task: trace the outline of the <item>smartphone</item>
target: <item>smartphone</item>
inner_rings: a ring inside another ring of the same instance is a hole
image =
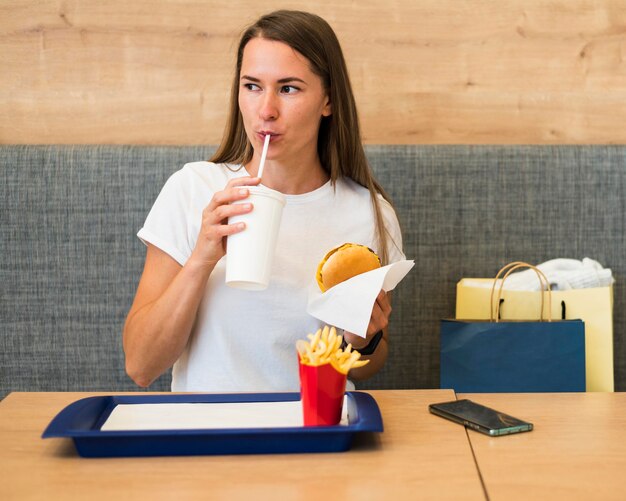
[[[533,424],[519,419],[466,399],[462,399],[443,403],[430,404],[429,407],[430,412],[453,421],[480,432],[492,436],[497,436],[530,431],[533,429]]]

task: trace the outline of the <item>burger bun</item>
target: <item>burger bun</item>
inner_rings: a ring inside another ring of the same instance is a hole
[[[346,243],[333,249],[326,254],[318,266],[316,278],[322,293],[334,286],[357,275],[376,269],[381,267],[380,259],[376,253],[366,246],[352,243]]]

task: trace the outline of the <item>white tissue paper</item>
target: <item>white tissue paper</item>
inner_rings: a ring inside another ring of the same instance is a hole
[[[536,266],[546,275],[552,290],[556,291],[611,286],[614,282],[611,269],[605,268],[598,262],[592,259],[585,257],[582,261],[574,259],[560,258],[550,260]],[[520,272],[514,272],[505,280],[503,290],[529,291],[539,291],[541,286],[536,274],[531,268]],[[464,282],[466,286],[487,288],[492,286],[492,282],[476,281],[469,279]],[[497,280],[496,288],[500,287],[501,280]]]
[[[320,291],[317,282],[313,281],[309,289],[309,294],[307,312],[314,317],[328,324],[355,334],[365,338],[375,300],[381,289],[387,292],[393,290],[396,286],[408,273],[414,265],[414,260],[403,260],[356,276],[329,289],[324,294]]]

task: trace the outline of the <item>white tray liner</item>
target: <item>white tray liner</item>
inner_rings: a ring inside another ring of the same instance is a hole
[[[303,426],[302,405],[301,401],[280,401],[274,402],[199,403],[164,403],[142,404],[118,404],[101,427],[101,431],[179,430],[190,429],[234,429],[299,427]],[[344,397],[340,425],[349,425],[346,396]]]

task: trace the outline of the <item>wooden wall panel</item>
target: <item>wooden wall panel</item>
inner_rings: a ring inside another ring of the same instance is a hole
[[[216,143],[221,139],[234,63],[234,50],[239,32],[259,15],[279,7],[313,10],[327,19],[335,29],[344,48],[360,110],[364,139],[368,143],[535,143],[626,143],[626,6],[626,0],[360,0],[356,2],[292,2],[237,0],[106,0],[3,0],[0,4],[0,143],[94,143],[181,144]]]

